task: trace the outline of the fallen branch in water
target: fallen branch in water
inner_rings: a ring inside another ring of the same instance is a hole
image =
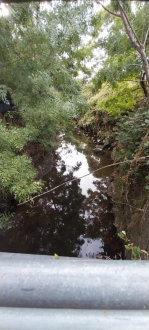
[[[96,172],[109,167],[119,165],[125,163],[137,162],[139,160],[144,160],[148,157],[139,157],[141,158],[136,158],[131,160],[127,160],[125,161],[112,164],[108,165],[105,166],[93,171],[93,172],[88,173],[80,177],[76,178],[73,179],[65,182],[45,192],[41,194],[35,196],[26,201],[19,203],[18,206],[21,205],[28,203],[30,201],[32,201],[37,198],[47,194],[51,192],[68,183],[72,183],[71,182],[79,180]]]

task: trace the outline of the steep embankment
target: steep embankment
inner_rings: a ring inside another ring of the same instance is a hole
[[[125,163],[118,166],[114,167],[113,173],[111,177],[111,184],[109,188],[109,195],[111,196],[113,203],[113,209],[115,216],[115,222],[118,232],[125,231],[131,242],[133,242],[135,246],[139,246],[140,248],[149,252],[149,209],[148,186],[148,181],[149,167],[147,159],[137,160],[139,158],[148,156],[149,134],[149,105],[147,101],[143,101],[141,105],[138,103],[133,111],[126,112],[119,115],[112,115],[105,111],[99,111],[98,104],[98,97],[94,97],[94,102],[91,103],[91,108],[90,110],[79,123],[85,130],[93,132],[97,137],[96,141],[99,148],[111,148],[113,161],[115,163],[133,159],[133,162],[129,163]],[[126,258],[129,259],[130,255],[129,251],[126,251]]]

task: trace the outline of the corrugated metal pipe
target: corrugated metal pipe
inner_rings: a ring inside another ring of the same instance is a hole
[[[84,259],[60,257],[59,259],[49,256],[2,253],[0,255],[1,270],[0,273],[0,306],[2,306],[0,312],[0,330],[39,330],[92,330],[96,329],[109,330],[149,330],[149,261],[102,260]]]

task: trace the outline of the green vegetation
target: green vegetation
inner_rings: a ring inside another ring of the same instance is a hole
[[[113,172],[112,195],[117,228],[127,230],[129,236],[134,238],[136,246],[140,240],[143,248],[148,249],[148,243],[145,233],[148,230],[147,225],[148,193],[149,189],[148,180],[149,180],[148,169],[149,162],[147,158],[143,160],[136,160],[139,158],[148,156],[149,150],[149,28],[149,4],[144,2],[135,2],[117,0],[112,2],[105,8],[99,10],[92,20],[92,23],[94,27],[92,43],[93,47],[97,51],[102,54],[103,50],[105,55],[100,63],[100,67],[89,84],[83,86],[83,94],[89,102],[90,109],[80,122],[81,126],[97,134],[99,141],[108,141],[113,148],[112,157],[114,162],[121,162],[132,159],[132,163],[125,163],[117,166]],[[125,247],[132,252],[132,258],[138,258],[142,253],[140,249],[131,244],[127,244]],[[104,1],[96,1],[100,3],[104,5]],[[114,15],[118,13],[118,17]]]
[[[149,117],[149,110],[145,109],[135,109],[134,113],[129,113],[129,115],[120,117],[119,122],[120,129],[118,133],[116,138],[118,145],[117,153],[115,156],[115,160],[117,161],[125,158],[130,159],[139,157],[140,155],[144,156],[148,154],[147,145],[144,143],[146,142],[148,137]]]
[[[8,229],[12,227],[12,221],[11,221],[13,217],[14,214],[13,213],[9,214],[0,213],[0,229],[6,228],[7,227]]]
[[[110,5],[99,12],[96,17],[94,24],[96,29],[96,35],[97,39],[95,42],[95,47],[104,48],[107,55],[102,67],[96,75],[94,79],[95,89],[101,88],[103,82],[108,82],[115,88],[118,82],[133,81],[137,81],[139,82],[146,97],[148,94],[147,82],[149,85],[149,74],[148,59],[149,45],[148,38],[149,30],[148,32],[149,20],[149,7],[147,3],[139,2],[135,5],[135,12],[133,9],[132,2],[128,1],[123,2],[120,0],[115,1],[117,2],[111,1]],[[104,31],[107,24],[109,28],[109,33],[105,37],[101,37],[99,32]],[[109,8],[113,14],[106,13]],[[100,22],[100,24],[96,24],[96,22]]]
[[[147,260],[149,256],[149,255],[145,250],[141,250],[140,247],[135,247],[133,243],[130,243],[130,241],[127,236],[125,231],[121,231],[123,232],[118,233],[118,236],[126,243],[124,246],[126,250],[131,251],[131,259],[134,260],[138,259],[142,259],[142,258],[143,253],[146,257]]]
[[[149,124],[149,67],[148,63],[149,53],[149,4],[139,1],[135,5],[135,11],[131,1],[113,1],[105,8],[99,7],[99,12],[94,15],[92,10],[93,2],[89,1],[66,3],[51,3],[45,8],[42,4],[34,3],[13,4],[9,6],[10,16],[1,18],[0,25],[1,44],[0,55],[1,70],[0,83],[0,99],[8,105],[7,92],[9,92],[15,107],[13,112],[2,116],[0,124],[1,155],[0,164],[0,196],[12,195],[18,201],[23,201],[40,192],[44,183],[36,180],[37,172],[33,165],[33,160],[29,158],[26,151],[29,143],[34,142],[46,151],[56,146],[56,137],[60,131],[64,131],[66,139],[70,137],[74,119],[79,119],[80,125],[96,133],[101,140],[107,139],[114,146],[113,157],[114,162],[146,156],[148,152]],[[115,181],[115,185],[119,186],[121,196],[126,203],[131,184],[143,179],[143,190],[148,179],[144,163],[134,163],[123,165],[119,167]],[[100,66],[97,70],[98,60],[95,60],[96,73],[91,75],[92,71],[85,64],[92,59],[95,49],[101,58]],[[87,35],[92,36],[87,44],[83,43],[83,38]],[[83,79],[77,77],[81,70],[84,75]]]
[[[62,130],[69,136],[69,132],[72,128],[71,119],[76,117],[78,113],[85,111],[88,107],[87,103],[81,93],[80,86],[74,78],[80,69],[86,70],[86,66],[80,66],[86,54],[81,46],[82,35],[88,31],[89,14],[91,6],[88,1],[81,5],[66,4],[50,4],[46,10],[39,3],[31,3],[13,4],[9,6],[10,15],[7,17],[1,17],[0,24],[1,47],[0,52],[1,73],[0,78],[0,99],[8,105],[7,90],[11,93],[12,100],[15,106],[15,111],[5,114],[0,121],[0,151],[1,155],[0,164],[0,193],[4,196],[10,194],[14,196],[17,201],[22,201],[28,199],[32,194],[39,193],[44,183],[36,181],[37,172],[32,165],[32,159],[25,154],[24,148],[29,141],[34,141],[47,150],[54,147],[56,135]],[[88,57],[92,53],[88,50]]]
[[[90,105],[90,111],[88,111],[81,122],[86,127],[89,125],[93,127],[101,139],[107,138],[112,141],[116,140],[116,147],[113,153],[114,162],[136,158],[148,155],[149,121],[149,83],[148,76],[149,66],[148,62],[149,50],[149,4],[139,2],[135,4],[135,12],[131,2],[122,3],[121,0],[115,2],[111,1],[107,8],[103,6],[103,2],[97,1],[104,7],[92,18],[92,24],[94,27],[92,43],[94,49],[102,49],[105,53],[105,58],[102,62],[102,66],[95,75],[89,85],[83,86],[83,92]],[[133,174],[140,174],[140,165],[135,166],[125,165],[120,166],[120,180],[122,175],[127,177],[129,183],[128,177]],[[103,37],[103,33],[106,27],[108,32]],[[147,68],[144,63],[145,57],[147,60]],[[142,177],[144,180],[144,175],[142,172]],[[141,48],[144,52],[143,56]]]
[[[8,6],[9,16],[0,17],[0,38],[1,42],[0,53],[0,103],[9,106],[14,110],[0,115],[0,194],[1,205],[0,223],[2,228],[11,226],[12,218],[10,211],[10,200],[16,203],[31,199],[33,195],[39,194],[43,188],[44,182],[37,179],[36,164],[32,150],[38,151],[44,154],[58,145],[57,135],[61,132],[65,133],[65,138],[71,141],[72,137],[73,122],[77,120],[81,127],[97,135],[97,142],[100,147],[111,146],[113,162],[134,161],[118,165],[113,172],[112,197],[115,209],[115,216],[119,230],[125,229],[130,238],[135,236],[134,244],[129,241],[124,231],[117,235],[126,242],[125,248],[131,252],[131,259],[143,258],[146,251],[140,249],[139,245],[146,249],[147,244],[142,240],[143,244],[137,243],[137,237],[141,235],[147,223],[148,194],[149,188],[148,182],[149,178],[148,172],[149,160],[147,159],[149,147],[149,3],[142,1],[124,1],[120,0],[112,1],[105,7],[104,1],[96,0],[96,8],[99,3],[98,12],[94,13],[94,0],[62,2],[52,1],[48,4],[32,3],[12,4]],[[30,219],[35,215],[33,210],[26,213]],[[89,69],[87,63],[93,61],[93,67]],[[12,105],[8,96],[11,96]],[[71,198],[74,192],[72,187]]]

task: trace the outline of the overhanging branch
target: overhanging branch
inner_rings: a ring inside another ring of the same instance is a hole
[[[114,16],[119,17],[121,18],[120,14],[114,12],[109,9],[103,5],[100,1],[96,0],[95,1],[95,2],[103,7],[106,11]]]
[[[121,0],[117,0],[117,2],[118,2],[121,13],[120,17],[122,18],[123,22],[124,22],[122,15],[123,14],[125,16],[127,23],[129,26],[133,34],[134,35],[139,46],[142,47],[142,45],[139,40],[134,29],[133,28],[133,27],[128,19],[128,18],[123,8],[122,1]]]

